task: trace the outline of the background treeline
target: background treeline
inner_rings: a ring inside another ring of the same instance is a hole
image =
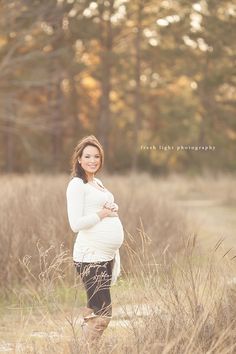
[[[113,0],[99,1],[77,0],[2,0],[0,10],[0,172],[48,171],[68,171],[68,162],[75,144],[83,135],[94,134],[103,142],[106,154],[105,168],[111,172],[125,171],[131,168],[161,173],[173,171],[200,171],[206,168],[214,170],[236,170],[236,136],[235,101],[236,93],[235,48],[236,7],[231,0],[203,0],[196,2],[188,0],[131,0]],[[215,145],[216,151],[187,151],[141,150],[141,145],[157,146],[162,145]]]

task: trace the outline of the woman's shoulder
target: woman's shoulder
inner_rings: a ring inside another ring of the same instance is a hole
[[[83,187],[84,185],[83,179],[79,177],[75,176],[73,177],[72,177],[68,183],[67,189],[68,189],[75,187],[79,187],[77,186]]]
[[[75,176],[71,177],[71,178],[69,182],[70,183],[83,183],[84,185],[83,179],[79,177]]]

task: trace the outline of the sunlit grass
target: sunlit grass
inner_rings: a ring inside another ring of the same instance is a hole
[[[98,352],[103,353],[121,353],[127,351],[133,353],[209,353],[233,353],[236,348],[236,328],[235,315],[236,285],[232,279],[234,263],[234,258],[224,253],[220,241],[209,254],[202,254],[194,237],[190,237],[185,244],[181,257],[170,254],[167,263],[164,254],[160,260],[160,264],[150,264],[148,259],[145,266],[140,260],[133,264],[138,271],[131,277],[120,279],[112,289],[113,305],[113,321],[105,334]],[[53,353],[56,347],[59,353],[67,353],[80,352],[81,340],[81,332],[79,324],[81,320],[81,309],[85,300],[82,295],[80,282],[69,283],[67,279],[60,280],[60,287],[56,277],[50,278],[51,269],[44,269],[45,280],[39,275],[38,282],[44,285],[32,287],[31,283],[27,281],[22,286],[18,300],[13,296],[14,302],[6,306],[2,317],[5,330],[4,339],[11,343],[21,343],[25,351],[30,353],[46,350]],[[16,325],[16,331],[12,332],[12,320]],[[27,271],[31,271],[27,264]],[[143,242],[145,251],[145,239]],[[205,262],[201,262],[202,256]]]

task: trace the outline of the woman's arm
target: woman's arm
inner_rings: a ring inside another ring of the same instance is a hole
[[[83,229],[87,229],[93,226],[101,220],[97,213],[92,213],[88,215],[84,216],[83,215],[85,190],[83,181],[79,178],[74,178],[69,182],[66,193],[67,201],[67,210],[69,222],[71,229],[76,233]]]

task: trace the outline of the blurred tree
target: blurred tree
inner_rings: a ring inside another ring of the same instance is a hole
[[[157,173],[175,171],[199,171],[207,166],[213,169],[235,169],[236,137],[235,105],[236,85],[234,62],[236,51],[234,37],[236,17],[235,5],[229,0],[218,1],[162,0],[110,0],[106,1],[52,0],[2,0],[0,14],[0,167],[3,172],[46,171],[68,171],[68,162],[74,146],[81,137],[93,133],[101,140],[106,153],[105,166],[110,172],[143,169]],[[165,145],[209,145],[215,145],[217,154],[187,150],[182,151],[159,149]],[[140,150],[141,145],[156,146],[156,150]]]

